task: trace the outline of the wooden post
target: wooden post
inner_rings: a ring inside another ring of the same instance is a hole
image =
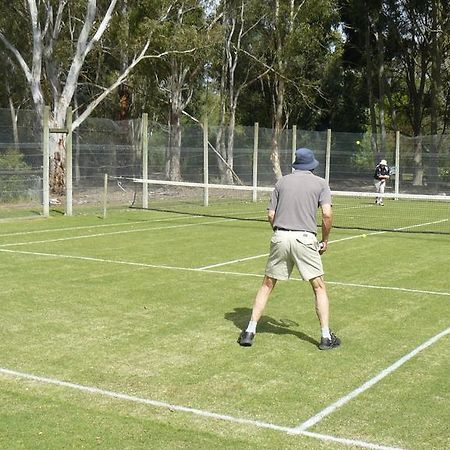
[[[396,130],[396,137],[395,158],[395,194],[399,193],[400,170],[400,132]]]
[[[259,124],[257,121],[254,125],[254,135],[253,158],[252,179],[252,183],[253,189],[252,198],[253,202],[257,202],[258,192],[257,194],[258,180],[258,159],[259,137]]]
[[[208,133],[208,119],[209,118],[205,117],[203,127],[203,171],[204,175],[203,179],[204,183],[204,197],[203,202],[204,206],[209,206],[209,169],[208,148],[208,144],[209,140]]]
[[[103,219],[106,219],[107,213],[107,206],[108,186],[108,175],[106,172],[104,175],[104,181],[103,200]]]
[[[330,180],[330,166],[331,146],[331,129],[327,129],[327,135],[326,150],[325,171],[325,179],[329,184]]]
[[[141,130],[142,152],[142,177],[144,181],[143,183],[142,200],[142,206],[144,209],[148,209],[148,183],[144,180],[148,180],[148,114],[143,112],[142,119]]]
[[[294,163],[296,157],[297,143],[297,125],[293,125],[292,130],[292,163]],[[295,170],[292,166],[292,172],[296,171]]]
[[[66,202],[65,215],[69,216],[73,216],[73,193],[72,166],[73,168],[72,161],[72,110],[70,107],[67,109],[66,122],[67,133],[66,138],[66,159],[65,176],[66,198]]]
[[[42,191],[43,213],[43,217],[49,217],[49,135],[50,137],[49,122],[50,109],[48,106],[44,106],[43,111],[42,138],[43,164],[42,181],[42,185],[43,193]]]

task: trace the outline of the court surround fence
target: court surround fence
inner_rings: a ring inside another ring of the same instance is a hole
[[[64,162],[66,171],[65,190],[62,195],[53,194],[49,186],[48,169],[51,165],[52,151],[46,147],[50,133],[57,133],[65,130],[53,130],[32,111],[20,111],[13,120],[10,110],[0,109],[0,211],[4,217],[19,215],[19,211],[48,215],[48,206],[63,205],[64,212],[68,215],[85,205],[102,203],[105,174],[116,180],[138,179],[168,182],[168,161],[174,157],[169,146],[170,130],[167,125],[149,122],[145,113],[139,120],[117,121],[101,118],[88,118],[78,129],[65,131],[66,151],[69,156]],[[409,137],[396,133],[388,134],[385,144],[385,149],[376,153],[372,151],[371,138],[380,141],[380,137],[368,134],[299,130],[295,127],[284,131],[280,139],[279,152],[280,169],[283,174],[291,173],[291,165],[296,147],[307,147],[313,149],[320,164],[316,173],[328,180],[334,192],[374,192],[373,173],[375,165],[381,158],[387,159],[393,174],[387,188],[387,193],[425,195],[450,196],[450,135]],[[181,145],[179,149],[179,167],[176,182],[187,185],[194,183],[204,189],[204,204],[208,205],[208,196],[211,186],[218,186],[253,190],[253,200],[257,198],[258,188],[272,188],[276,180],[271,157],[273,130],[259,127],[236,127],[231,165],[226,166],[218,153],[216,143],[218,127],[203,124],[182,124],[181,129]],[[149,184],[144,182],[142,186],[142,207],[147,206]],[[224,167],[232,168],[233,177],[223,177]]]

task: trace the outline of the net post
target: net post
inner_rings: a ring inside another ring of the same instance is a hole
[[[329,185],[330,177],[330,166],[331,146],[331,129],[327,129],[326,149],[325,166],[325,179]]]
[[[108,175],[106,172],[104,175],[104,180],[103,199],[103,219],[106,219],[107,213],[107,208],[108,182]]]
[[[66,126],[67,130],[66,143],[66,161],[65,176],[66,196],[66,200],[65,215],[69,216],[73,216],[73,199],[72,166],[72,124],[72,108],[68,107],[66,115]]]
[[[395,186],[394,191],[395,189],[395,195],[399,193],[400,171],[400,132],[396,130],[396,134],[395,155]]]
[[[42,176],[43,180],[42,184],[43,194],[42,192],[43,210],[43,217],[49,217],[49,141],[50,133],[49,124],[50,106],[44,106],[43,111],[42,139],[43,163],[43,171]]]
[[[293,125],[292,130],[292,163],[294,163],[296,155],[297,139],[297,125]],[[292,168],[292,172],[296,171],[294,170],[296,169]]]
[[[143,209],[148,209],[148,183],[144,180],[148,180],[148,113],[143,113],[142,118],[141,130],[142,152],[142,177],[144,181],[143,184],[142,201],[142,205]]]
[[[254,125],[254,134],[253,153],[253,157],[252,180],[252,184],[253,188],[252,197],[252,201],[255,202],[257,201],[258,174],[258,160],[259,138],[259,124],[257,121]]]
[[[208,144],[209,140],[208,135],[208,118],[205,116],[203,126],[203,170],[204,178],[203,176],[204,186],[204,196],[203,200],[204,206],[209,206],[209,186],[208,188],[209,180],[209,172],[208,149]]]

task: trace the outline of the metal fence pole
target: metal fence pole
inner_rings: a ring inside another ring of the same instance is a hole
[[[258,183],[258,158],[259,136],[259,124],[257,121],[254,125],[254,134],[253,153],[253,157],[252,180],[252,184],[253,188],[252,197],[253,202],[256,202],[258,195],[257,191]]]
[[[143,183],[142,202],[142,206],[144,209],[148,209],[148,183],[144,180],[148,180],[148,114],[143,112],[142,119],[141,129],[142,151],[142,177],[144,181]]]
[[[43,191],[42,195],[43,207],[43,217],[49,217],[49,135],[50,137],[49,123],[50,107],[44,105],[43,112],[42,139],[43,162],[42,173],[42,187]]]

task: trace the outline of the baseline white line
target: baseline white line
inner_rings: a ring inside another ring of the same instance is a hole
[[[166,269],[171,270],[192,272],[216,274],[233,276],[262,278],[263,274],[255,274],[249,273],[214,270],[207,270],[196,268],[189,268],[185,267],[156,264],[142,263],[129,261],[115,260],[102,258],[81,256],[60,254],[41,252],[36,252],[4,249],[0,248],[0,252],[12,254],[19,254],[37,256],[44,256],[54,258],[71,259],[116,264],[133,266],[156,269]],[[327,284],[374,289],[378,289],[400,291],[412,293],[421,293],[442,296],[450,296],[450,293],[439,291],[430,291],[384,286],[376,286],[350,283],[327,281]],[[291,281],[303,281],[301,278],[292,277]]]
[[[255,420],[236,417],[231,416],[179,405],[143,398],[122,393],[60,380],[16,371],[5,368],[0,368],[0,373],[4,375],[25,379],[71,389],[121,400],[153,406],[179,412],[194,414],[203,417],[244,425],[249,425],[261,428],[292,434],[302,435],[321,440],[337,442],[351,446],[357,446],[370,449],[393,450],[403,450],[395,447],[388,447],[358,440],[353,440],[315,433],[307,432],[299,432],[292,428]]]
[[[357,396],[369,389],[384,378],[389,375],[415,356],[420,352],[429,347],[443,337],[450,333],[450,327],[449,327],[433,337],[397,361],[374,377],[362,385],[345,396],[341,398],[295,428],[295,431],[302,432],[312,427]]]
[[[52,243],[66,241],[108,236],[133,233],[145,231],[166,230],[166,229],[183,228],[201,225],[205,225],[231,221],[235,221],[237,219],[221,219],[223,220],[218,220],[188,224],[173,225],[169,226],[157,227],[151,227],[141,228],[129,230],[124,230],[112,232],[76,236],[64,237],[66,238],[49,239],[37,241],[22,242],[16,243],[0,244],[0,247],[6,247],[21,246],[31,244]]]

